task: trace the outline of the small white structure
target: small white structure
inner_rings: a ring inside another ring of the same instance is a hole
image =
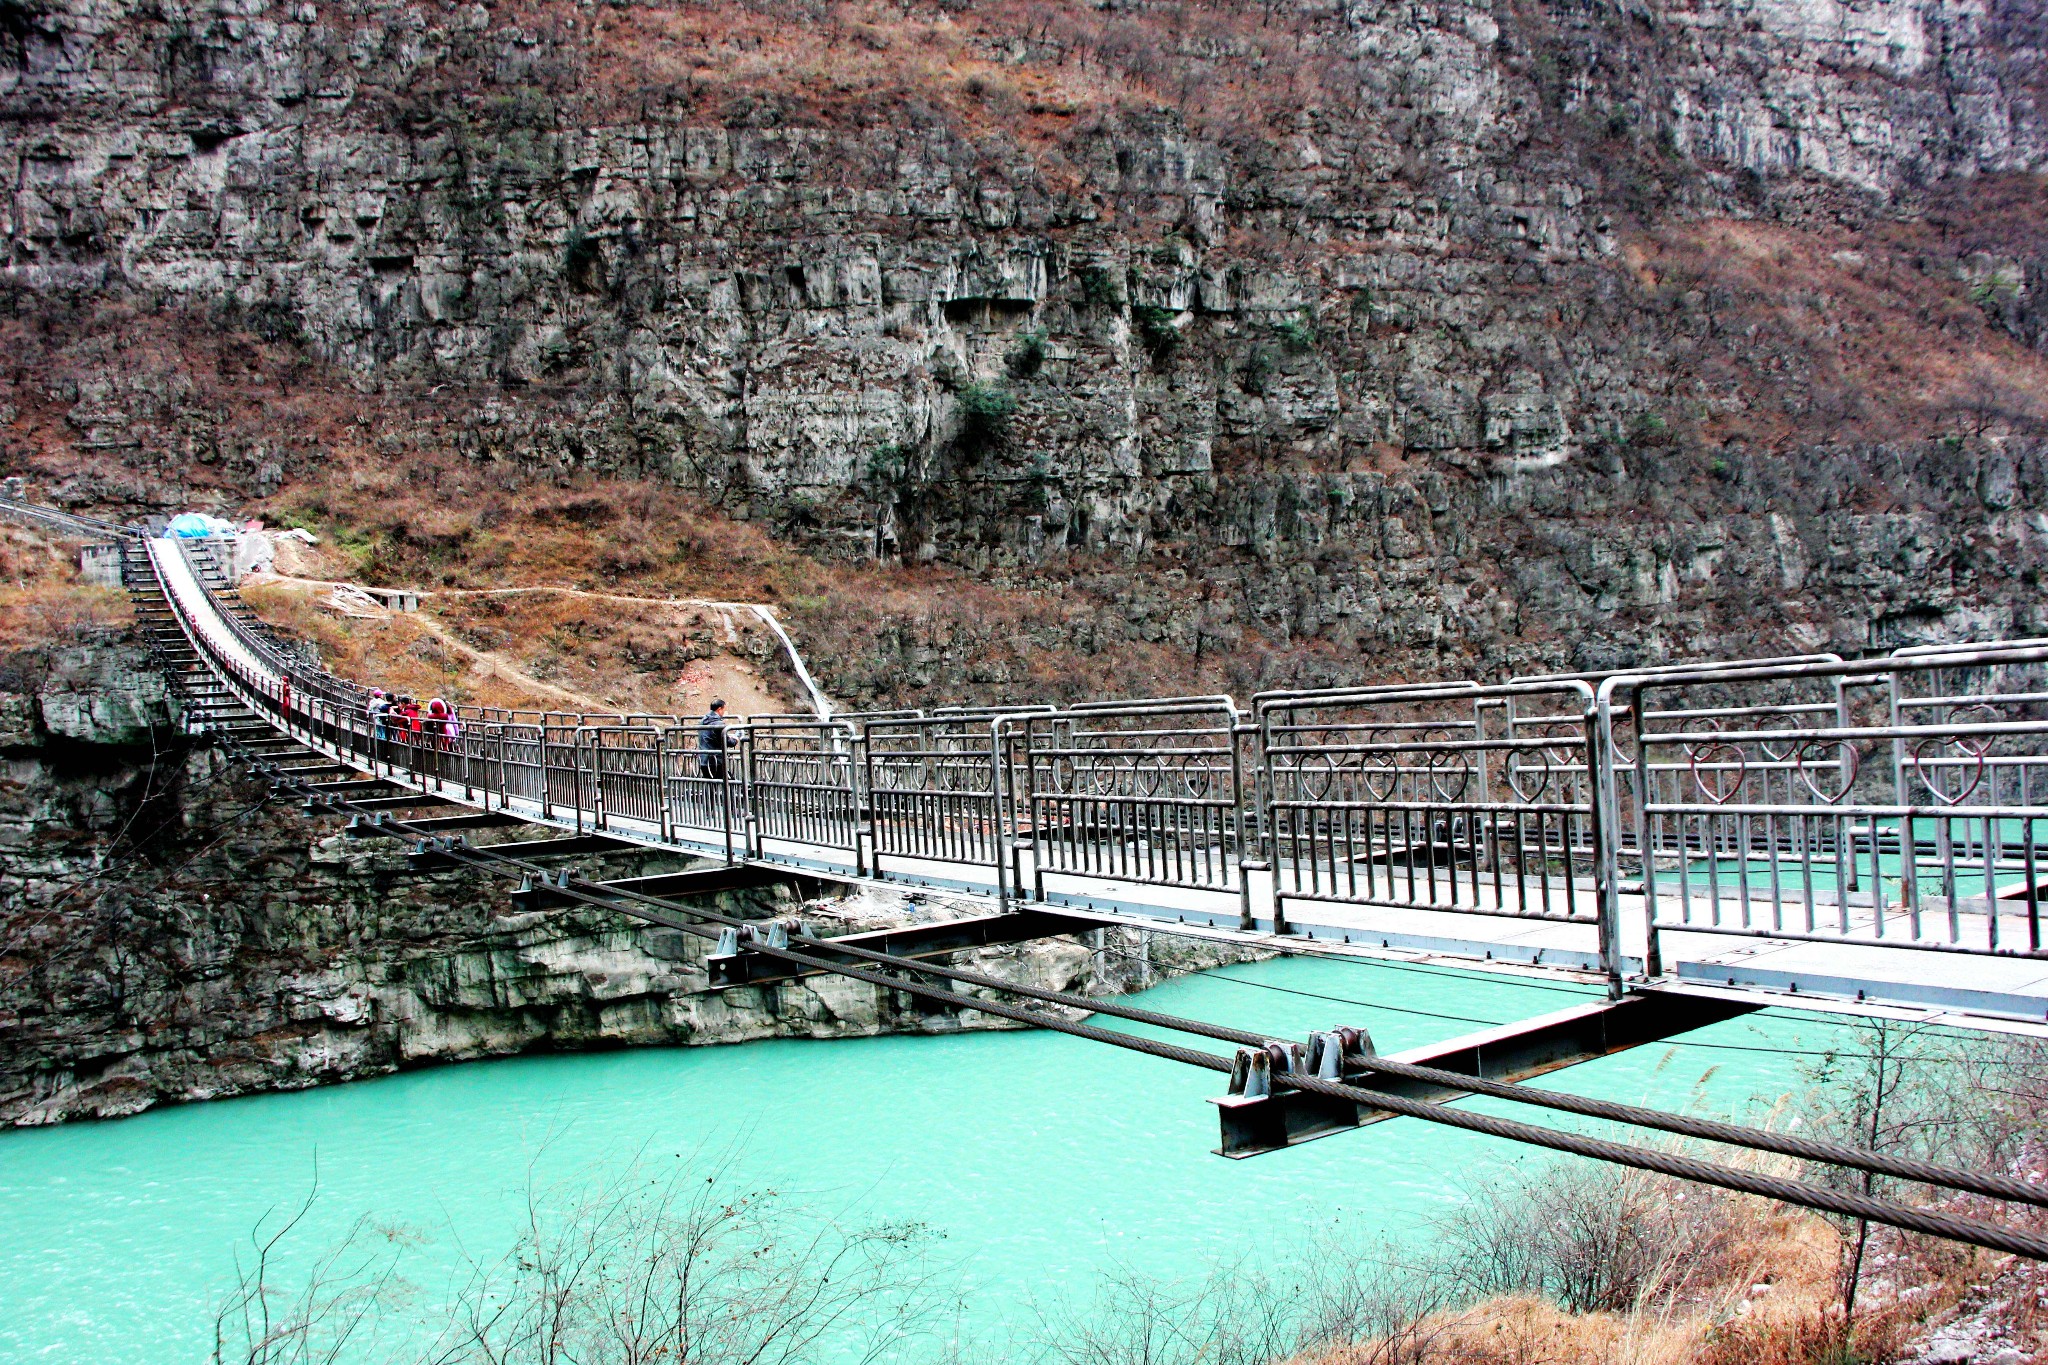
[[[94,543],[83,546],[79,553],[79,582],[91,586],[117,588],[123,587],[121,546],[114,543]]]

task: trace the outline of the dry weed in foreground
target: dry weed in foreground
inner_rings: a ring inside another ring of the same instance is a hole
[[[1853,1334],[1845,1328],[1841,1292],[1842,1238],[1825,1220],[1810,1214],[1646,1174],[1561,1162],[1535,1168],[1499,1187],[1477,1192],[1462,1211],[1439,1227],[1439,1254],[1421,1273],[1465,1308],[1435,1313],[1392,1334],[1353,1342],[1307,1358],[1308,1365],[1835,1365],[1891,1360],[1917,1330],[1954,1307],[1961,1281],[1938,1273],[1915,1277],[1917,1293],[1886,1296],[1860,1313]]]

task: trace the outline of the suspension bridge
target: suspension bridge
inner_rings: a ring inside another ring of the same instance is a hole
[[[1393,1117],[1411,1117],[2048,1260],[2048,1239],[2015,1227],[1453,1106],[1472,1094],[2048,1208],[2048,1193],[2020,1179],[1529,1087],[1530,1077],[1772,1005],[1912,1015],[1965,1026],[2028,1031],[2048,1023],[2040,822],[2048,819],[2048,639],[1916,648],[1855,660],[1823,654],[1587,674],[1262,693],[1242,707],[1227,696],[1148,698],[1079,705],[744,717],[720,761],[701,752],[695,725],[676,717],[461,709],[453,736],[379,723],[364,688],[298,658],[240,603],[215,548],[7,502],[0,510],[70,535],[117,539],[141,624],[193,731],[221,744],[316,816],[345,816],[350,834],[405,840],[414,868],[466,866],[518,878],[511,905],[593,904],[703,938],[711,987],[755,990],[823,972],[1219,1072],[1220,1152],[1244,1158]],[[1335,1028],[1297,1041],[1006,981],[946,964],[961,948],[1088,932],[1111,924],[1359,956],[1420,954],[1604,985],[1601,999],[1405,1054],[1380,1055],[1363,1029]],[[985,915],[825,939],[800,920],[755,921],[706,908],[705,893],[784,879],[942,887],[986,900]],[[696,855],[693,871],[607,880],[574,875],[565,863],[635,848]],[[545,838],[471,844],[471,830],[536,826]],[[1156,1030],[1229,1045],[1224,1053],[1158,1039]]]

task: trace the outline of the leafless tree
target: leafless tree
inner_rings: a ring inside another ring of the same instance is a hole
[[[789,1365],[825,1358],[862,1365],[911,1345],[948,1307],[946,1269],[933,1254],[939,1236],[921,1224],[851,1225],[797,1205],[772,1189],[738,1189],[726,1175],[686,1163],[663,1175],[636,1163],[614,1179],[564,1198],[529,1187],[521,1236],[502,1259],[469,1263],[438,1328],[394,1311],[409,1290],[397,1276],[398,1249],[378,1246],[373,1228],[360,1221],[288,1289],[279,1268],[280,1254],[314,1205],[318,1185],[292,1214],[274,1226],[267,1215],[252,1234],[253,1254],[238,1258],[236,1286],[218,1308],[212,1365],[326,1365],[355,1360],[453,1365]],[[380,1333],[407,1342],[370,1345]]]
[[[829,1342],[834,1360],[864,1365],[919,1334],[943,1305],[942,1278],[929,1255],[937,1235],[920,1223],[853,1226],[803,1213],[772,1189],[738,1190],[727,1178],[683,1166],[663,1177],[638,1168],[562,1206],[530,1195],[523,1235],[510,1255],[474,1275],[435,1360],[466,1365],[644,1365],[789,1365],[815,1358]]]
[[[236,1251],[236,1286],[216,1308],[210,1365],[326,1365],[359,1357],[363,1339],[373,1335],[396,1281],[397,1249],[376,1246],[367,1220],[359,1220],[343,1237],[331,1245],[289,1289],[279,1282],[278,1260],[288,1240],[314,1207],[319,1190],[317,1169],[304,1201],[279,1220],[276,1209],[266,1213],[252,1229],[248,1251]]]
[[[1331,1238],[1290,1253],[1282,1266],[1270,1270],[1243,1260],[1189,1282],[1163,1281],[1126,1267],[1105,1276],[1089,1299],[1040,1307],[1034,1348],[1040,1359],[1060,1365],[1262,1365],[1346,1347],[1349,1365],[1397,1365],[1418,1359],[1440,1326],[1432,1317],[1449,1304],[1440,1281],[1414,1273],[1385,1247],[1362,1249]]]

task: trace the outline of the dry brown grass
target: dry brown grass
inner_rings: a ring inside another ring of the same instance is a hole
[[[509,671],[450,648],[429,624],[410,614],[391,614],[370,618],[343,617],[320,606],[321,591],[290,583],[251,583],[244,586],[243,597],[262,619],[317,648],[324,665],[340,676],[423,698],[440,697],[456,703],[522,709],[609,709],[603,699],[532,686]]]
[[[1636,238],[1629,256],[1652,313],[1667,310],[1673,330],[1689,337],[1677,346],[1674,391],[1702,404],[1698,435],[1716,443],[1738,438],[1768,451],[1809,442],[1892,441],[2048,429],[2048,359],[1997,328],[1954,269],[1952,257],[1928,250],[1942,230],[1928,223],[1882,223],[1860,232],[1721,220],[1669,228]]]
[[[77,562],[78,544],[52,538],[25,527],[0,520],[0,648],[26,648],[62,641],[85,628],[121,625],[132,620],[132,606],[123,590],[89,586],[79,581]]]
[[[1304,117],[1356,118],[1361,107],[1362,63],[1340,10],[1207,0],[1144,11],[1017,0],[921,7],[878,0],[686,0],[590,10],[551,0],[498,7],[493,18],[540,38],[549,58],[529,69],[520,97],[477,98],[491,47],[453,52],[411,88],[382,96],[414,124],[462,116],[476,132],[547,125],[557,118],[597,122],[652,117],[729,126],[859,128],[881,121],[1032,148],[1040,180],[1056,189],[1080,185],[1085,177],[1066,149],[1107,120],[1169,116],[1214,136],[1241,136],[1251,129],[1294,130]]]
[[[440,590],[424,598],[420,613],[345,614],[333,605],[327,582],[267,578],[245,584],[242,595],[266,621],[316,645],[326,666],[347,677],[419,696],[511,708],[686,715],[699,713],[715,697],[726,699],[733,715],[806,709],[778,640],[748,611],[566,589]]]
[[[1864,1266],[1853,1322],[1843,1312],[1850,1237],[1832,1221],[1806,1211],[1639,1173],[1562,1162],[1470,1190],[1463,1210],[1445,1221],[1421,1272],[1432,1289],[1417,1301],[1469,1305],[1411,1317],[1395,1335],[1356,1340],[1301,1358],[1297,1365],[1876,1365],[1900,1359],[1934,1326],[1965,1314],[1989,1338],[2030,1351],[2043,1345],[2048,1280],[2034,1264],[1939,1240],[1877,1228]],[[1952,1212],[2021,1226],[2038,1221],[2025,1213],[1958,1196],[1941,1203]],[[1753,1155],[1744,1163],[1775,1174],[1799,1174],[1798,1163]]]
[[[991,586],[942,567],[825,563],[809,557],[758,526],[725,518],[694,495],[655,482],[582,478],[555,483],[525,480],[446,456],[405,459],[339,458],[258,509],[270,518],[310,528],[322,538],[320,554],[299,572],[368,583],[442,590],[431,609],[467,642],[493,650],[514,641],[550,680],[600,695],[646,702],[681,674],[705,626],[662,610],[535,595],[503,610],[463,604],[446,592],[553,586],[626,597],[756,602],[774,607],[835,699],[851,704],[930,704],[996,698],[1136,694],[1248,686],[1224,670],[1257,667],[1262,656],[1256,638],[1231,659],[1196,660],[1181,650],[1110,638],[1090,653],[1075,650],[1073,640],[1094,634],[1105,605],[1087,596]],[[794,705],[795,694],[770,664],[766,685]]]
[[[1844,1354],[1838,1275],[1838,1236],[1818,1217],[1745,1199],[1728,1206],[1735,1239],[1712,1259],[1713,1273],[1670,1302],[1646,1303],[1628,1311],[1571,1313],[1542,1298],[1518,1294],[1495,1298],[1424,1321],[1400,1340],[1361,1341],[1312,1358],[1301,1365],[1840,1365],[1845,1361],[1889,1359],[1924,1316],[1952,1306],[1961,1285],[1951,1276],[1916,1298],[1910,1312],[1881,1304],[1861,1318],[1853,1354]]]

